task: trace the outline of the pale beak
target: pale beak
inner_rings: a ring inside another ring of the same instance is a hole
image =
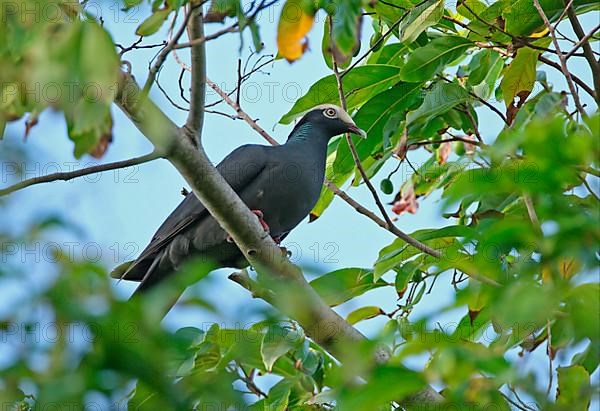
[[[362,138],[366,139],[367,137],[367,133],[363,130],[358,127],[354,124],[349,124],[348,127],[348,131],[351,133],[358,135]]]

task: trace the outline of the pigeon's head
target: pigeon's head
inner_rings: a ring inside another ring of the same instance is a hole
[[[298,126],[302,124],[309,123],[313,126],[318,128],[324,131],[328,137],[331,137],[345,133],[351,133],[356,134],[366,139],[366,132],[358,127],[347,112],[340,107],[332,104],[322,104],[310,109],[302,118],[297,125]]]

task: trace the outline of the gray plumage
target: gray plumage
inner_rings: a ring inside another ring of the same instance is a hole
[[[333,105],[320,105],[308,112],[296,125],[285,144],[278,146],[244,145],[233,151],[216,168],[249,208],[253,210],[260,210],[273,238],[283,238],[307,216],[318,200],[324,179],[328,141],[333,136],[348,132],[364,135],[343,109]],[[149,244],[135,261],[121,265],[112,272],[113,277],[142,282],[135,292],[141,292],[155,285],[177,271],[182,264],[192,257],[203,257],[213,261],[222,267],[243,267],[249,265],[236,245],[228,240],[228,235],[212,217],[193,193],[189,193],[159,228]]]

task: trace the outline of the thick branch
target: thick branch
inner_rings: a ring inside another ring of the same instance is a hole
[[[97,165],[81,169],[68,172],[59,172],[46,175],[25,180],[3,189],[0,189],[0,197],[30,186],[56,181],[68,181],[80,177],[96,173],[112,170],[120,169],[141,164],[161,158],[161,155],[156,152],[153,152],[148,154],[130,159],[104,164]]]
[[[195,135],[199,136],[203,126],[206,84],[206,56],[205,43],[203,42],[191,47],[191,63],[192,61],[190,109],[186,123],[186,127]],[[191,15],[187,27],[189,40],[193,41],[195,39],[204,37],[204,33],[202,11],[201,7],[193,7],[194,3],[193,1],[189,12]]]
[[[169,119],[148,99],[138,103],[141,91],[131,76],[123,73],[117,104],[133,122],[140,131],[160,150],[164,151],[168,160],[176,167],[211,214],[230,235],[248,260],[261,273],[268,273],[269,283],[277,294],[282,293],[289,298],[289,290],[293,289],[295,305],[287,305],[281,303],[277,306],[288,315],[298,321],[309,336],[336,356],[342,356],[341,348],[344,343],[354,343],[362,341],[366,338],[328,306],[323,301],[306,281],[297,267],[293,266],[269,236],[265,238],[263,228],[255,217],[218,172],[207,157],[203,149],[194,145],[194,139],[185,128],[179,128]],[[382,348],[379,356],[390,356]],[[157,128],[157,118],[163,124]],[[290,288],[290,281],[296,286]]]
[[[117,98],[117,103],[134,124],[158,149],[166,152],[166,156],[186,180],[196,195],[211,214],[230,235],[249,262],[267,280],[266,284],[278,297],[272,302],[287,315],[297,321],[303,328],[309,337],[340,359],[344,358],[344,345],[366,341],[365,337],[325,303],[306,281],[298,268],[291,263],[269,236],[265,237],[263,229],[258,220],[226,182],[207,157],[202,147],[194,145],[194,137],[189,135],[187,128],[179,128],[169,119],[147,97],[140,104],[141,90],[131,75],[123,73],[121,84]],[[437,403],[444,399],[435,390],[428,388],[418,394],[420,403]],[[375,351],[375,360],[385,362],[391,357],[387,347],[381,346]],[[161,122],[161,126],[157,127],[157,120]]]

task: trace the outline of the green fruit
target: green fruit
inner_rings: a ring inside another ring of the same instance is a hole
[[[382,36],[381,32],[376,32],[371,36],[370,41],[370,47],[373,48],[373,51],[377,51],[382,47],[385,42],[384,41],[380,41],[382,37]]]
[[[461,156],[465,154],[465,146],[463,142],[461,141],[454,143],[454,150],[457,155]]]
[[[386,178],[381,181],[380,186],[381,191],[385,194],[389,194],[388,195],[393,193],[394,189],[393,183],[388,179]]]

